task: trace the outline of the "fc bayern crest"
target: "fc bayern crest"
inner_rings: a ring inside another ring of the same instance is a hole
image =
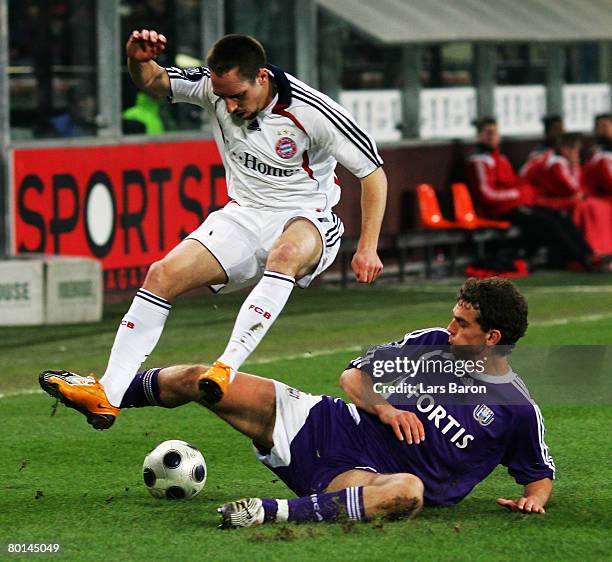
[[[276,152],[280,157],[284,159],[288,159],[292,157],[296,154],[297,150],[297,146],[295,142],[291,138],[287,137],[282,137],[277,141],[275,146]]]
[[[494,413],[487,405],[482,404],[476,406],[473,412],[474,419],[484,426],[489,425],[493,421],[494,417]]]

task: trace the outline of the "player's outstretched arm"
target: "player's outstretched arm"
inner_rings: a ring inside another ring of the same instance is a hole
[[[385,210],[387,194],[387,179],[384,170],[380,167],[361,180],[361,209],[362,213],[361,232],[356,252],[352,260],[351,265],[358,282],[365,283],[371,283],[377,278],[383,269],[383,265],[377,254],[377,248],[381,226]]]
[[[149,94],[162,97],[171,95],[170,80],[166,71],[152,59],[165,50],[167,40],[164,35],[158,33],[154,30],[134,30],[128,39],[126,46],[127,62],[130,75],[135,85],[140,89]]]
[[[516,500],[512,500],[504,498],[498,498],[496,503],[513,511],[520,511],[526,513],[545,513],[545,506],[552,493],[552,479],[545,478],[525,485],[523,496]]]
[[[425,439],[424,425],[414,413],[395,408],[380,395],[373,390],[372,379],[368,374],[356,368],[344,370],[340,378],[340,386],[355,405],[365,411],[377,416],[382,423],[391,426],[398,440],[404,441],[408,444],[418,444]]]

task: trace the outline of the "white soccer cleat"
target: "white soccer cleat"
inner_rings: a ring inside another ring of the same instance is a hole
[[[222,505],[217,510],[221,515],[221,521],[220,528],[226,529],[231,528],[250,527],[263,524],[264,520],[264,510],[262,500],[258,498],[244,498],[233,502],[229,502]]]

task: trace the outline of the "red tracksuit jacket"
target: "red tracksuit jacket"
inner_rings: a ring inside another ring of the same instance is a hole
[[[536,198],[536,204],[542,205],[555,209],[572,209],[578,201],[578,196],[582,191],[582,173],[579,165],[572,165],[568,159],[563,156],[552,151],[548,151],[530,161],[522,169],[522,177],[535,188]]]
[[[515,208],[524,205],[532,205],[534,199],[533,188],[526,182],[516,175],[509,160],[497,148],[493,149],[485,145],[478,145],[475,152],[469,158],[467,168],[468,180],[474,197],[484,215],[491,218],[501,218]]]
[[[585,185],[589,194],[604,197],[612,197],[612,140],[596,145],[584,167]]]

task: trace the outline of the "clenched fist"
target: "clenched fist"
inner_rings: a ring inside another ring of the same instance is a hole
[[[126,52],[128,57],[133,60],[140,63],[148,62],[166,49],[167,40],[165,36],[156,32],[155,30],[148,30],[144,29],[140,31],[134,30],[131,34],[126,44]]]

